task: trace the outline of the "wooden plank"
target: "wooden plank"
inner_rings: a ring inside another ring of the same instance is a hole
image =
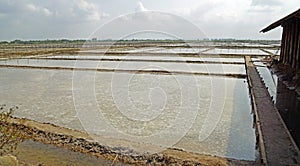
[[[288,26],[289,28],[288,35],[289,33],[288,38],[288,42],[287,47],[288,45],[288,61],[287,62],[290,66],[291,64],[291,52],[292,38],[292,26],[290,22]]]
[[[292,33],[291,38],[291,43],[290,48],[291,52],[290,50],[291,54],[291,59],[290,63],[293,69],[294,67],[295,69],[295,32],[296,32],[295,30],[296,24],[295,20],[291,20],[291,29],[292,27],[291,31],[291,35]]]
[[[285,26],[285,32],[286,30],[285,39],[285,44],[284,51],[285,49],[284,56],[284,62],[283,60],[284,64],[287,64],[288,58],[288,38],[289,30],[288,26]]]
[[[295,21],[295,31],[294,38],[295,42],[294,47],[294,60],[295,60],[294,64],[294,68],[296,68],[297,70],[298,66],[298,59],[299,61],[298,54],[298,47],[299,43],[298,39],[299,27],[300,29],[299,24],[299,22],[297,18]]]
[[[293,36],[292,34],[293,41],[292,50],[292,54],[293,58],[292,65],[293,68],[297,68],[297,42],[298,44],[297,39],[297,30],[298,32],[297,28],[298,28],[296,19],[293,20],[294,23],[293,26],[294,24],[293,29]]]
[[[300,62],[300,56],[299,58],[300,54],[300,19],[297,19],[296,21],[297,27],[296,25],[296,30],[297,32],[295,36],[296,36],[296,43],[297,41],[296,45],[295,50],[296,48],[296,68],[299,69],[300,69],[300,64],[299,60]]]
[[[296,58],[295,50],[296,44],[296,34],[295,36],[296,32],[296,21],[294,18],[292,21],[292,37],[291,35],[292,39],[291,51],[292,59],[291,64],[294,69],[296,65],[295,66]]]
[[[293,34],[292,29],[293,31],[292,25],[293,25],[291,21],[289,24],[289,35],[288,39],[289,41],[287,45],[288,45],[288,64],[291,65],[291,60],[292,62],[291,58],[292,60],[292,49],[293,39],[292,41],[293,37],[292,38]]]
[[[289,28],[286,24],[285,29],[286,32],[285,37],[285,46],[284,51],[285,49],[284,56],[284,64],[287,64],[288,58],[288,40]]]
[[[286,59],[285,55],[286,49],[286,42],[287,28],[285,25],[283,28],[283,30],[282,37],[283,35],[282,40],[283,41],[282,44],[280,54],[281,58],[281,62],[284,64],[286,60],[285,57]]]
[[[285,46],[285,40],[286,30],[284,26],[283,29],[281,41],[281,47],[280,56],[280,60],[283,64],[284,60],[284,54],[285,48],[284,50]]]

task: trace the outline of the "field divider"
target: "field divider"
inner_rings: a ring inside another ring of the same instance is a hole
[[[35,66],[17,65],[0,65],[0,68],[15,68],[34,69],[39,69],[58,70],[77,70],[88,71],[107,72],[125,73],[144,74],[163,75],[185,75],[204,76],[215,76],[226,77],[239,78],[243,79],[246,78],[246,75],[244,74],[216,73],[193,72],[179,71],[156,70],[137,70],[117,69],[113,69],[93,68],[85,68],[73,67],[69,67],[41,66]]]
[[[152,59],[121,59],[101,58],[50,58],[44,57],[38,58],[34,57],[36,58],[21,58],[24,59],[30,59],[47,60],[76,60],[96,61],[118,61],[135,62],[154,62],[171,63],[183,63],[200,64],[228,64],[239,65],[243,65],[246,63],[244,62],[231,62],[213,61],[195,60],[164,60],[156,59],[158,60]]]
[[[106,51],[108,52],[103,51],[99,52],[93,51],[79,51],[79,55],[84,54],[90,54],[106,56],[117,55],[123,56],[126,55],[135,56],[133,55],[152,56],[175,56],[173,55],[184,57],[193,57],[200,58],[203,56],[212,57],[210,56],[223,57],[238,57],[243,58],[244,56],[259,57],[269,56],[269,54],[238,54],[230,53],[226,54],[222,53],[214,53],[216,54],[210,53],[204,53],[208,50],[204,50],[204,52],[163,52],[139,52],[113,51]]]

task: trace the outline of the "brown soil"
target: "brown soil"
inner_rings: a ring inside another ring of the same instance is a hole
[[[65,54],[63,53],[74,54],[76,53],[81,49],[77,48],[70,48],[68,49],[59,49],[47,50],[31,51],[14,52],[10,52],[4,53],[0,55],[0,58],[16,58],[30,56],[37,55],[54,54]]]
[[[70,150],[99,157],[103,157],[105,159],[120,163],[136,165],[259,165],[258,163],[247,161],[241,161],[212,156],[193,153],[187,152],[182,150],[174,149],[167,149],[163,152],[152,154],[146,153],[142,153],[132,149],[125,147],[130,144],[124,140],[112,140],[114,141],[118,141],[118,144],[124,145],[124,147],[115,147],[104,145],[93,141],[89,135],[85,133],[61,127],[46,123],[41,123],[34,121],[26,119],[11,118],[6,122],[0,122],[2,126],[8,123],[13,124],[14,127],[22,130],[18,132],[25,132],[31,139],[35,141],[40,142],[47,144],[51,144],[55,145],[59,147],[63,147]],[[141,149],[150,145],[139,145]],[[104,140],[108,138],[103,137]]]

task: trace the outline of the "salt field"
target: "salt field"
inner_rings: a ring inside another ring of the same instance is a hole
[[[108,69],[113,70],[117,69],[138,71],[148,71],[189,72],[220,74],[246,74],[244,64],[244,58],[222,58],[205,56],[197,57],[179,57],[176,53],[188,52],[190,50],[177,48],[175,54],[164,56],[157,55],[147,56],[138,55],[118,56],[111,55],[107,56],[83,54],[77,55],[51,55],[34,58],[6,60],[0,61],[1,68],[0,91],[0,101],[11,106],[16,105],[20,108],[15,112],[15,116],[29,118],[40,122],[53,123],[57,125],[111,138],[142,142],[162,147],[173,147],[192,152],[230,158],[255,161],[257,152],[255,135],[247,79],[221,76],[178,75],[174,74],[168,75],[151,73],[149,74],[119,73],[100,71],[77,71],[76,68]],[[147,50],[161,53],[159,49],[143,48],[143,51]],[[219,53],[242,53],[239,51],[223,51]],[[75,70],[56,69],[56,67],[67,67]],[[45,67],[54,67],[49,70]],[[256,53],[256,51],[250,51],[249,53]],[[172,133],[168,131],[173,128]]]
[[[231,54],[244,55],[246,54],[250,55],[248,54],[259,55],[268,55],[268,54],[259,49],[224,49],[214,48],[216,49],[207,50],[209,51],[205,51],[202,53],[217,54]]]
[[[193,64],[179,63],[153,62],[131,62],[125,61],[127,62],[105,61],[90,61],[84,60],[80,61],[72,60],[59,60],[61,61],[54,60],[24,59],[16,59],[18,60],[0,61],[0,65],[7,65],[26,66],[31,67],[29,66],[44,67],[68,67],[73,68],[71,67],[78,68],[100,69],[121,70],[150,70],[182,72],[201,72],[215,74],[245,74],[244,65],[216,64],[202,64],[204,63],[199,64],[191,63]]]
[[[300,9],[295,9],[298,3],[273,0],[264,3],[257,0],[232,2],[224,1],[198,1],[184,2],[166,1],[154,3],[153,1],[98,1],[92,0],[54,1],[41,1],[28,0],[19,2],[9,1],[0,2],[0,19],[2,23],[0,38],[0,165],[59,165],[63,166],[76,165],[80,166],[93,165],[145,165],[149,166],[178,165],[240,166],[277,165],[300,165],[300,46]]]

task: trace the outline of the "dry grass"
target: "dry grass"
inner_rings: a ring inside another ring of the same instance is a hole
[[[3,105],[3,103],[0,107],[0,112],[1,110],[0,117],[0,156],[6,155],[10,153],[17,148],[18,144],[28,138],[28,136],[22,132],[20,132],[18,131],[22,129],[20,128],[15,128],[12,123],[7,123],[7,121],[11,116],[16,109],[18,109],[17,105],[13,107],[8,110],[6,109],[6,105]]]

